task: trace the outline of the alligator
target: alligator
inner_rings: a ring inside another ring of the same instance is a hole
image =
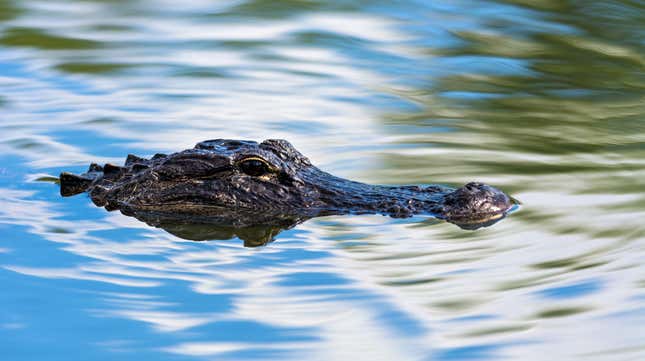
[[[116,210],[162,228],[172,223],[175,232],[187,224],[213,224],[225,227],[227,236],[239,236],[252,229],[250,239],[258,238],[270,241],[280,229],[288,228],[314,217],[330,215],[357,214],[381,214],[399,218],[422,214],[427,215],[453,223],[463,228],[472,229],[490,225],[505,217],[514,206],[514,201],[502,191],[484,183],[472,182],[458,188],[441,185],[415,185],[393,186],[366,184],[334,176],[316,167],[287,141],[271,139],[259,143],[247,140],[217,139],[199,142],[194,148],[167,155],[159,153],[148,159],[128,154],[124,166],[91,164],[87,172],[79,175],[66,172],[60,174],[60,193],[65,197],[87,192],[94,204],[109,211]]]

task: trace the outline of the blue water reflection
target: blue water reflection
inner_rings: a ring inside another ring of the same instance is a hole
[[[555,299],[563,299],[570,298],[581,297],[600,291],[602,288],[602,282],[599,280],[593,280],[587,281],[579,282],[575,284],[564,286],[548,288],[538,293],[544,297]]]

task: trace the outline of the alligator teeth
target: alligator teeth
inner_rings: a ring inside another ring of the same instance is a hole
[[[146,159],[129,153],[126,159],[125,164],[127,166],[134,164],[135,163],[148,161]]]

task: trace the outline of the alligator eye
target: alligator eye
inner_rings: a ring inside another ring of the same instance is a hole
[[[261,176],[265,174],[271,172],[268,165],[265,161],[255,158],[251,158],[253,159],[248,159],[241,161],[238,165],[240,169],[246,174],[254,177]]]

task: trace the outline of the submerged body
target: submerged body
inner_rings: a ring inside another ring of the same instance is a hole
[[[60,175],[61,193],[64,197],[87,191],[94,203],[109,210],[119,209],[125,214],[141,217],[152,214],[181,219],[206,219],[235,227],[250,227],[267,224],[291,223],[295,224],[316,216],[346,214],[382,214],[394,217],[409,217],[416,214],[425,214],[457,224],[465,228],[475,228],[493,223],[502,218],[513,206],[511,199],[500,190],[482,183],[469,183],[457,189],[439,185],[415,186],[385,186],[365,184],[336,177],[317,168],[288,142],[283,140],[266,140],[262,142],[216,139],[198,143],[194,148],[168,155],[158,154],[149,160],[129,155],[124,166],[92,164],[86,173],[79,175],[64,172]]]

